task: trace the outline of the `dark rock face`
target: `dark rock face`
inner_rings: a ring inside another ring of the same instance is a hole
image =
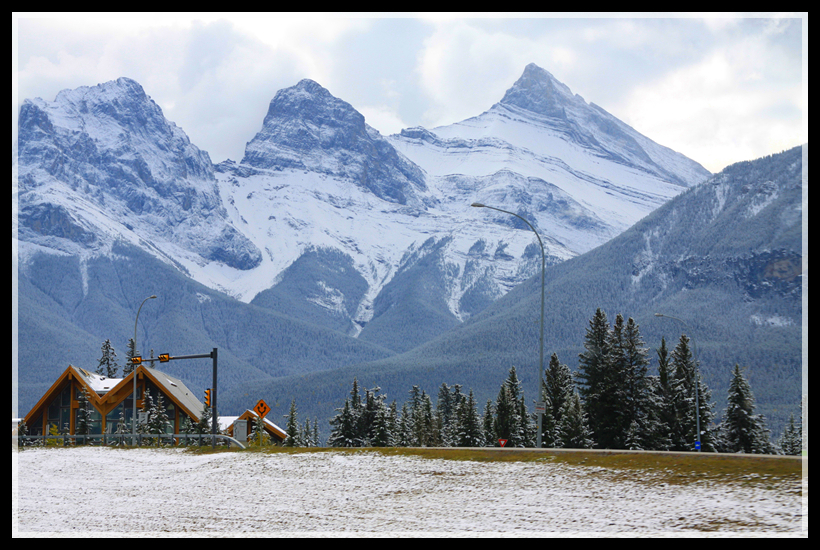
[[[96,215],[84,203],[107,212],[113,220],[131,230],[135,227],[150,227],[151,236],[178,242],[209,259],[217,260],[239,269],[248,269],[261,263],[261,254],[250,241],[229,225],[219,195],[210,156],[191,143],[183,131],[164,117],[162,111],[137,82],[125,77],[95,86],[61,91],[52,103],[41,99],[27,100],[20,106],[17,166],[20,185],[20,223],[37,234],[69,240],[86,247],[100,244],[92,229]],[[54,205],[45,190],[55,186],[67,186],[66,192],[73,197],[63,204]]]
[[[366,125],[364,117],[349,104],[333,96],[317,83],[306,79],[291,88],[280,90],[271,102],[261,130],[247,145],[242,164],[256,168],[280,170],[286,168],[303,169],[347,178],[385,200],[401,204],[411,203],[416,191],[425,189],[424,175],[419,168],[397,153],[395,149],[374,130]]]

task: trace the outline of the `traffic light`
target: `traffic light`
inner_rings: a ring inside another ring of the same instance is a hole
[[[209,407],[211,406],[211,390],[210,388],[205,390],[205,404],[208,408]]]
[[[141,356],[133,356],[131,359],[131,364],[135,366],[141,364],[142,360]]]
[[[160,354],[159,357],[160,362],[162,363],[170,361],[170,355],[168,354]]]

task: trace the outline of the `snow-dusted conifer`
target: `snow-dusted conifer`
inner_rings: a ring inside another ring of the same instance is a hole
[[[564,407],[561,413],[561,419],[556,429],[556,447],[567,448],[592,448],[595,444],[592,433],[588,424],[588,420],[579,396],[577,392],[573,392],[569,399],[566,400]]]
[[[117,356],[115,350],[107,338],[101,347],[102,356],[98,361],[98,366],[95,372],[99,375],[108,377],[109,378],[116,378],[119,367],[116,358]]]
[[[300,436],[300,428],[298,424],[297,413],[295,402],[295,399],[293,399],[290,406],[289,414],[284,416],[287,418],[286,431],[286,436],[282,446],[289,447],[296,447],[301,445]]]

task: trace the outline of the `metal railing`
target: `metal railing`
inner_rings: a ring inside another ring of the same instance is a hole
[[[12,435],[13,444],[23,447],[56,447],[65,447],[83,445],[94,445],[128,447],[177,446],[234,445],[244,449],[246,446],[230,436],[219,434],[139,434],[99,434],[77,435],[64,434],[50,435]]]

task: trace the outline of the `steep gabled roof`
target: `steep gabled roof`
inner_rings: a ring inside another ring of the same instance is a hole
[[[119,401],[132,393],[130,390],[133,384],[133,377],[138,373],[142,373],[156,385],[160,387],[186,414],[195,420],[199,419],[204,406],[194,395],[181,380],[166,373],[140,365],[133,371],[123,378],[109,378],[95,374],[81,368],[69,365],[67,369],[61,374],[25,417],[26,423],[30,422],[37,412],[52,401],[67,379],[74,378],[89,390],[90,400],[100,409],[104,409],[103,404]]]

